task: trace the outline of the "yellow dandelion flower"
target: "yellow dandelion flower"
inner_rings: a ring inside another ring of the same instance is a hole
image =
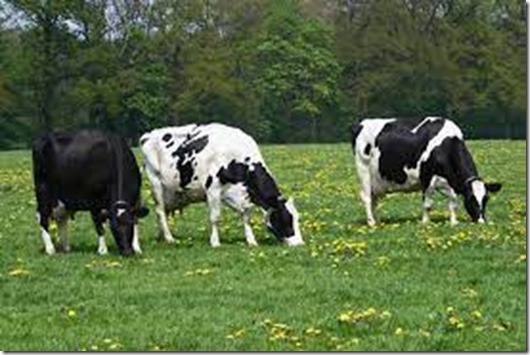
[[[76,311],[73,309],[69,309],[67,312],[68,317],[72,317],[71,318],[76,316]]]
[[[396,328],[396,329],[394,333],[397,336],[404,336],[405,334],[404,330],[400,327]]]
[[[480,311],[478,310],[474,310],[476,311],[471,312],[471,316],[475,317],[473,318],[481,319],[482,317],[482,315]]]
[[[18,269],[14,269],[10,271],[9,271],[8,275],[11,276],[17,277],[18,276],[24,276],[29,274],[30,273],[26,270],[21,268],[16,268]]]
[[[422,337],[427,337],[427,338],[431,336],[431,333],[430,332],[423,329],[419,329],[421,330],[419,332]]]
[[[348,313],[343,313],[341,314],[340,314],[338,318],[339,320],[339,321],[343,322],[347,322],[351,320],[352,318],[350,314]]]
[[[380,317],[384,319],[385,318],[390,318],[391,316],[391,312],[387,311],[389,310],[385,310],[380,313]]]

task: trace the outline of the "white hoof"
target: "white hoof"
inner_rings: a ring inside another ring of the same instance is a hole
[[[54,255],[56,252],[54,247],[52,246],[47,246],[49,247],[45,247],[45,250],[46,254],[50,255]]]
[[[106,246],[99,246],[97,251],[99,255],[106,255],[108,254],[108,250]]]

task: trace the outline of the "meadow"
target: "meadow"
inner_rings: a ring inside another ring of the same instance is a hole
[[[108,229],[109,256],[96,255],[96,234],[88,214],[78,213],[70,225],[71,253],[45,256],[35,215],[30,151],[0,152],[0,350],[73,350],[380,350],[454,350],[526,350],[526,141],[472,141],[468,143],[483,178],[503,182],[503,189],[489,200],[487,225],[471,224],[460,201],[458,226],[449,226],[445,200],[438,195],[430,225],[421,225],[421,194],[393,194],[381,201],[377,212],[383,222],[373,229],[366,226],[363,208],[357,194],[358,185],[349,144],[264,146],[263,154],[285,195],[293,196],[301,215],[301,228],[307,246],[295,248],[284,247],[263,229],[261,212],[255,210],[252,221],[259,247],[246,247],[241,219],[225,207],[221,225],[221,248],[210,248],[206,205],[194,205],[171,218],[171,226],[178,243],[170,245],[157,241],[156,219],[146,177],[142,196],[152,211],[140,224],[142,255],[129,258],[120,258]]]

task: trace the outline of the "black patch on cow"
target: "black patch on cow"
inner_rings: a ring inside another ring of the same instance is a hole
[[[167,133],[163,135],[162,139],[164,142],[168,142],[171,138],[171,134],[169,133]]]
[[[180,186],[183,188],[189,184],[192,180],[194,172],[193,165],[195,161],[194,156],[205,148],[208,143],[208,136],[203,136],[196,139],[194,135],[193,139],[184,141],[175,152],[171,153],[173,157],[177,157],[177,162],[176,167],[180,174]]]
[[[367,144],[365,147],[364,152],[365,155],[369,155],[371,150],[371,144]]]
[[[249,167],[247,164],[242,163],[232,160],[227,167],[223,167],[218,171],[217,176],[221,184],[225,184],[229,183],[233,184],[242,183],[246,183],[248,179],[248,175]]]
[[[243,160],[246,162],[250,162],[251,158],[249,157],[247,157]]]
[[[176,142],[172,141],[170,142],[166,145],[167,150],[168,149],[171,148],[175,143]]]
[[[273,208],[277,208],[281,194],[273,178],[261,163],[253,163],[254,169],[249,174],[248,188],[251,201],[265,209]]]
[[[187,140],[191,140],[198,136],[201,132],[201,131],[196,129],[199,127],[195,127],[193,132],[192,130],[192,132],[187,134],[186,139]]]
[[[140,145],[144,145],[149,139],[148,137],[143,137],[145,138],[141,138],[140,141]]]
[[[374,144],[380,149],[381,153],[379,164],[379,171],[381,176],[387,180],[400,184],[404,184],[408,177],[403,169],[415,167],[419,159],[426,148],[429,142],[442,128],[445,122],[445,119],[437,119],[433,121],[427,121],[417,128],[416,133],[411,130],[418,125],[417,121],[413,120],[397,120],[386,124],[377,137]]]
[[[208,189],[211,185],[213,181],[213,179],[211,175],[210,174],[207,178],[207,179],[205,183],[205,188]]]

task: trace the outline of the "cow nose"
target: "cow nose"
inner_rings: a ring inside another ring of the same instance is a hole
[[[287,245],[291,247],[294,246],[299,246],[304,245],[304,241],[300,237],[292,236],[293,237],[285,238],[285,240],[284,240]]]

